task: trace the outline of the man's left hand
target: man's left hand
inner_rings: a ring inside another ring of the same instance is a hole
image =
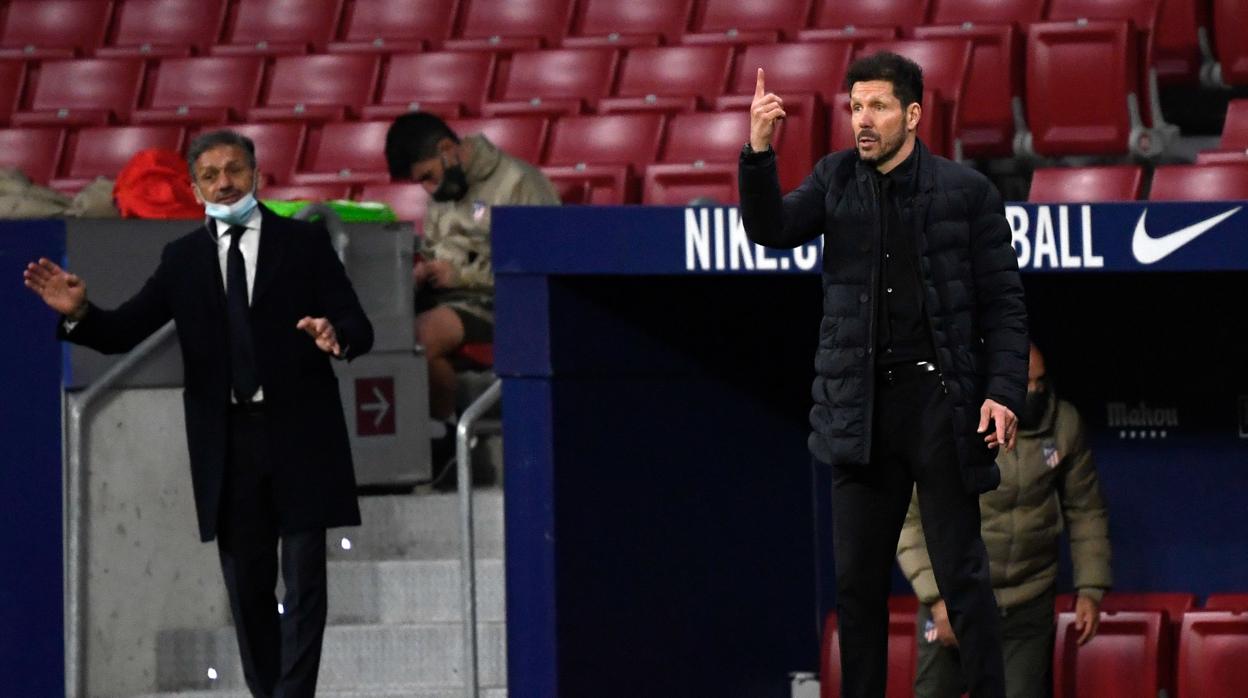
[[[1090,597],[1078,594],[1075,607],[1075,627],[1080,633],[1078,640],[1079,645],[1085,644],[1095,636],[1099,627],[1099,603]]]
[[[980,420],[976,433],[987,433],[984,438],[988,448],[993,448],[1001,446],[1007,451],[1013,450],[1016,441],[1017,419],[1014,413],[1010,409],[991,399],[986,399],[980,408]],[[994,427],[993,431],[988,431],[990,419]]]
[[[341,350],[336,337],[336,333],[333,326],[327,318],[314,318],[306,316],[297,323],[296,328],[305,332],[314,338],[318,348],[337,357],[341,357]]]

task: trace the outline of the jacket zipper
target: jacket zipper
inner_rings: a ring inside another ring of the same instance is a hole
[[[931,285],[924,273],[922,265],[923,258],[915,259],[917,265],[918,281],[920,282],[923,293],[923,309],[930,346],[939,377],[942,390],[945,395],[949,394],[943,367],[937,345],[935,341],[934,322],[929,305],[927,301],[926,291]],[[927,243],[925,235],[926,220],[930,211],[930,201],[923,208],[923,221],[919,222],[916,214],[916,227],[919,238],[923,240],[924,256],[926,251]],[[920,256],[916,247],[916,257]]]
[[[871,205],[874,211],[874,234],[873,247],[875,251],[875,258],[869,277],[869,284],[868,292],[871,299],[868,323],[868,341],[865,349],[868,359],[868,394],[864,448],[864,462],[869,462],[873,435],[874,417],[874,406],[876,379],[876,357],[874,347],[876,343],[878,296],[878,276],[882,264],[883,248],[883,224],[880,209],[880,197],[877,178],[873,175],[868,175],[872,197]]]

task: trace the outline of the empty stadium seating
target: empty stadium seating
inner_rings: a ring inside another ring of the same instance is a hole
[[[1148,200],[1161,201],[1184,201],[1248,199],[1248,163],[1220,163],[1216,164],[1178,165],[1163,165],[1155,169]]]
[[[342,24],[341,39],[331,42],[326,49],[330,52],[359,52],[388,53],[413,52],[428,48],[439,48],[450,36],[460,0],[353,0],[347,6]]]
[[[1121,698],[1156,695],[1167,686],[1166,658],[1170,656],[1169,634],[1164,629],[1164,613],[1159,611],[1102,613],[1098,632],[1095,638],[1083,645],[1078,644],[1079,630],[1075,627],[1075,613],[1065,612],[1058,614],[1053,670],[1054,698],[1076,698],[1090,696],[1101,698]]]
[[[482,106],[488,97],[495,70],[495,57],[492,53],[478,52],[434,52],[391,56],[384,74],[377,103],[363,107],[362,116],[366,119],[392,118],[408,111],[426,111],[447,119],[480,114]]]
[[[332,40],[342,8],[343,0],[327,0],[311,3],[300,0],[239,0],[238,4],[231,5],[224,41],[212,47],[212,53],[227,55],[283,55],[308,53],[313,47],[324,47]]]
[[[33,91],[27,100],[28,107],[13,114],[12,122],[17,125],[101,125],[128,121],[132,110],[136,107],[143,73],[142,61],[129,59],[68,59],[44,62],[37,70]]]
[[[630,50],[621,63],[618,85],[614,96],[600,100],[599,112],[654,110],[670,112],[694,111],[700,103],[708,105],[721,94],[727,82],[732,65],[732,48],[727,46],[681,46],[657,48],[648,47]]]
[[[234,124],[226,126],[215,126],[201,128],[190,135],[191,139],[205,132],[219,128],[229,128],[251,139],[255,145],[258,166],[261,176],[267,181],[283,185],[290,182],[297,166],[306,140],[307,127],[301,123],[295,122],[276,123]]]
[[[973,23],[977,25],[993,25],[1016,24],[1022,26],[1038,21],[1042,18],[1046,0],[932,0],[929,20],[931,25]]]
[[[558,45],[565,34],[570,23],[574,0],[471,0],[462,12],[455,39],[447,40],[445,48],[457,50],[524,50]]]
[[[428,193],[421,184],[409,183],[371,183],[363,185],[357,198],[362,201],[378,201],[388,204],[400,220],[410,221],[416,224],[416,230],[420,232],[427,206],[430,198]]]
[[[906,33],[915,26],[924,23],[927,15],[929,0],[880,0],[868,3],[844,2],[840,0],[817,0],[811,28],[798,33],[801,40],[819,40],[833,38],[843,38],[854,33],[845,31],[850,27],[859,30],[865,28],[885,28],[889,30],[901,29]]]
[[[488,140],[508,154],[535,165],[540,164],[549,128],[549,120],[543,117],[528,116],[474,119],[463,119],[447,122],[459,137],[482,133]]]
[[[26,63],[16,60],[0,60],[0,124],[7,124],[14,111],[18,108],[26,73]]]
[[[482,112],[484,116],[501,116],[519,114],[572,115],[596,109],[599,100],[608,94],[615,73],[618,56],[615,50],[592,48],[571,48],[520,52],[513,55],[506,75],[496,89],[498,100],[484,105]]]
[[[351,190],[350,185],[328,183],[326,184],[285,185],[268,185],[261,187],[258,196],[262,199],[285,200],[289,201],[304,200],[317,202],[350,198]]]
[[[241,120],[257,100],[261,86],[263,63],[261,58],[245,56],[205,56],[193,58],[169,58],[162,60],[154,70],[149,71],[148,94],[143,101],[143,106],[133,112],[132,123],[224,123],[231,119]]]
[[[584,0],[577,4],[577,10],[570,33],[563,41],[563,45],[569,47],[606,46],[657,46],[661,41],[668,44],[678,43],[689,21],[694,0],[631,0],[625,3],[614,0]]]
[[[1207,5],[1200,0],[1164,0],[1161,4],[1155,28],[1156,33],[1153,44],[1152,66],[1156,71],[1160,84],[1194,83],[1198,82],[1204,61],[1200,46],[1200,32],[1207,29]]]
[[[1208,596],[1201,610],[1214,610],[1244,612],[1248,612],[1248,593],[1215,593]]]
[[[105,45],[96,51],[96,55],[102,57],[184,57],[196,53],[204,53],[220,33],[225,17],[227,3],[223,0],[120,0],[117,4],[113,26]]]
[[[754,95],[757,68],[764,68],[767,90],[787,99],[793,94],[808,93],[818,95],[825,105],[832,104],[837,93],[843,91],[843,79],[853,51],[853,44],[846,42],[812,42],[808,43],[768,44],[747,46],[738,57],[728,93],[736,95]]]
[[[1120,201],[1131,201],[1139,198],[1143,184],[1143,168],[1138,165],[1115,165],[1113,166],[1049,168],[1038,169],[1033,173],[1028,201],[1038,203],[1074,203]]]
[[[324,54],[304,56],[283,56],[276,58],[268,72],[262,92],[261,105],[248,111],[248,120],[292,120],[325,121],[341,120],[348,115],[357,116],[364,105],[371,101],[380,71],[380,57],[368,54]]]
[[[1179,642],[1176,683],[1179,698],[1235,698],[1243,695],[1248,682],[1248,614],[1225,611],[1193,611],[1184,616]]]
[[[310,133],[301,163],[292,180],[296,184],[325,184],[334,183],[351,185],[376,182],[383,183],[390,179],[384,153],[385,137],[390,125],[390,121],[370,121],[366,122],[330,122]]]
[[[1232,85],[1248,85],[1248,9],[1248,5],[1239,0],[1213,0],[1214,26],[1214,44],[1219,65],[1218,74],[1223,82]]]
[[[66,134],[62,129],[46,128],[15,128],[13,129],[0,129],[0,169],[16,169],[22,171],[32,182],[45,185],[53,178],[60,160]]]
[[[737,202],[737,160],[741,147],[749,139],[749,122],[741,114],[733,112],[674,114],[669,121],[660,163],[649,165],[645,172],[642,201],[649,204],[684,205],[699,198],[724,204]],[[783,144],[783,123],[773,141],[778,151]]]
[[[809,12],[810,0],[772,0],[764,2],[743,2],[739,0],[704,0],[695,5],[692,29],[681,38],[683,42],[689,44],[744,44],[773,42],[781,38],[795,38],[799,29],[803,27]]]
[[[182,153],[184,130],[177,126],[121,126],[83,128],[70,135],[66,147],[65,163],[60,175],[51,180],[51,186],[64,191],[75,192],[99,176],[114,178],[137,152],[150,148],[160,148]]]
[[[622,204],[637,201],[640,172],[657,157],[662,137],[664,116],[654,113],[589,116],[559,119],[553,126],[543,170],[560,192],[563,203],[600,204]]]
[[[102,43],[113,3],[107,1],[85,2],[78,0],[10,0],[0,11],[0,58],[19,58],[38,59],[63,58],[90,54]]]
[[[942,141],[955,157],[960,156],[959,126],[961,122],[967,78],[971,63],[973,44],[969,39],[934,39],[930,40],[906,40],[886,42],[871,42],[864,45],[859,55],[867,55],[880,51],[890,51],[906,57],[917,63],[923,71],[925,93],[933,93],[944,129]]]

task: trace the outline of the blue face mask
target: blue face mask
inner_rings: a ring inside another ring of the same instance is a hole
[[[255,187],[253,190],[232,204],[227,205],[218,203],[205,202],[204,207],[206,215],[228,225],[243,225],[258,205],[255,195]]]

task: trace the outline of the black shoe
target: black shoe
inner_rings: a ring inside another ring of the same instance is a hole
[[[431,484],[434,490],[443,492],[456,490],[457,484],[456,439],[454,431],[450,430],[443,436],[431,440],[431,452],[432,474]]]

